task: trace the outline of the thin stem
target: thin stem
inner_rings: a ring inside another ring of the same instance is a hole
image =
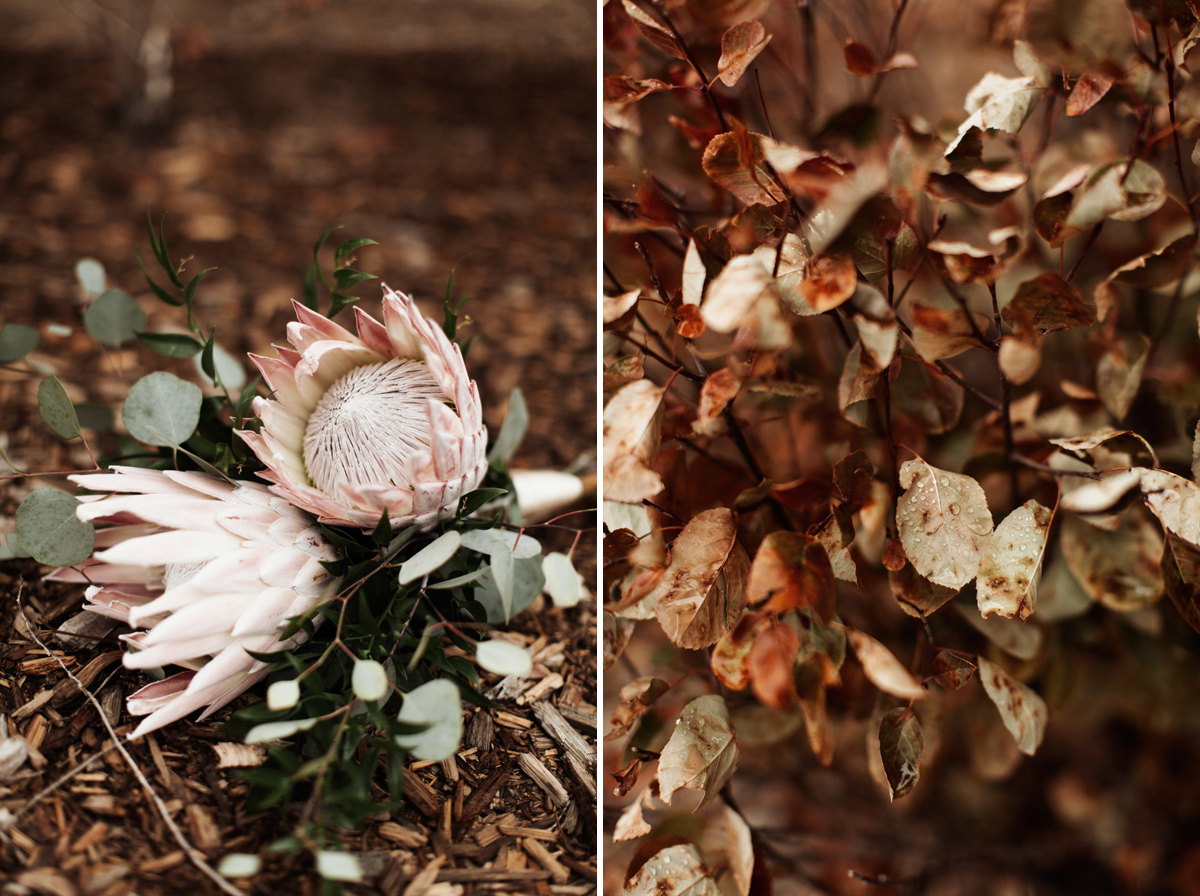
[[[712,107],[723,131],[729,131],[729,126],[724,113],[708,85],[708,79],[681,34],[668,14],[662,0],[651,0],[653,5],[672,33],[685,55],[688,62],[699,78],[701,84],[700,88],[708,100]]]
[[[1011,462],[1023,466],[1029,469],[1059,478],[1070,476],[1095,480],[1101,480],[1100,471],[1060,470],[1041,463],[1019,454],[1011,453],[1007,459]]]
[[[1168,91],[1168,106],[1175,159],[1175,166],[1191,220],[1193,233],[1200,234],[1200,224],[1197,217],[1197,212],[1185,177],[1175,110],[1176,95],[1174,78],[1175,68],[1168,24],[1163,24],[1163,37],[1168,49],[1165,55],[1165,69]],[[1157,32],[1155,32],[1155,43],[1157,49]]]
[[[1106,221],[1102,220],[1092,228],[1085,244],[1076,258],[1070,270],[1065,279],[1068,283],[1073,279],[1083,259],[1095,242],[1099,235]]]
[[[1002,397],[1001,415],[1003,424],[1005,445],[1005,458],[1011,458],[1014,453],[1014,440],[1011,413],[1011,384],[999,363],[999,355],[997,352],[997,370],[1001,381]],[[1011,504],[1015,508],[1021,505],[1018,478],[1016,466],[1010,459],[1007,463],[1009,478]],[[988,281],[988,288],[992,303],[994,324],[997,332],[997,342],[1003,336],[1000,311],[994,281]]]

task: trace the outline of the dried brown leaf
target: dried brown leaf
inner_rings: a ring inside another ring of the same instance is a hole
[[[985,495],[978,483],[970,477],[935,468],[922,459],[906,461],[899,471],[899,484],[907,491],[897,500],[896,519],[900,538],[910,561],[917,571],[932,582],[949,588],[960,589],[975,576],[993,526]]]
[[[616,393],[605,408],[603,433],[605,466],[604,475],[605,500],[637,504],[662,490],[662,480],[648,465],[658,447],[658,411],[665,389],[647,380],[639,380],[629,384]]]
[[[742,817],[733,808],[725,807],[726,842],[729,865],[734,887],[735,896],[748,896],[752,883],[755,860],[751,830]]]
[[[1127,333],[1110,345],[1097,364],[1096,375],[1097,392],[1109,413],[1118,421],[1124,418],[1139,390],[1151,343],[1149,337],[1139,332]]]
[[[716,677],[724,686],[734,690],[743,690],[751,684],[751,672],[749,664],[749,654],[759,633],[771,624],[771,618],[765,614],[745,615],[734,628],[721,637],[713,647],[711,655],[711,666]]]
[[[1013,298],[1002,310],[1001,318],[1026,340],[1055,331],[1089,326],[1096,322],[1096,310],[1092,302],[1084,297],[1079,289],[1055,272],[1046,272],[1019,285]]]
[[[921,759],[924,747],[924,739],[920,724],[912,710],[908,708],[898,708],[885,713],[881,719],[878,733],[880,754],[889,786],[889,793],[892,800],[898,799],[908,794],[919,780]]]
[[[686,59],[687,55],[685,50],[679,41],[669,29],[655,20],[630,0],[622,0],[624,8],[640,34],[653,45],[667,54],[679,59]]]
[[[942,686],[952,690],[958,690],[970,681],[977,669],[977,665],[959,653],[948,650],[939,650],[935,656],[932,665],[933,677]]]
[[[671,547],[671,560],[652,594],[656,614],[661,626],[674,645],[688,649],[701,649],[714,643],[740,619],[745,605],[746,576],[750,565],[747,555],[737,540],[736,516],[726,508],[715,508],[698,514],[682,530]]]
[[[626,104],[635,102],[653,93],[671,89],[673,85],[657,79],[640,79],[624,75],[605,76],[603,83],[603,102],[608,103]]]
[[[918,700],[926,698],[926,692],[922,685],[894,655],[880,642],[860,631],[847,626],[845,630],[847,638],[853,648],[868,679],[881,690],[894,696],[909,700]]]
[[[817,539],[804,533],[776,531],[767,535],[762,541],[751,565],[746,584],[746,603],[753,605],[767,601],[763,611],[776,614],[803,607],[813,609],[825,624],[831,621],[836,611],[836,586],[828,555]]]
[[[618,738],[626,735],[669,686],[665,681],[651,677],[642,677],[626,684],[620,691],[621,702],[614,709],[610,717],[611,729],[605,736],[606,740]]]
[[[742,385],[742,379],[734,369],[726,367],[709,374],[702,386],[696,420],[692,424],[693,431],[697,436],[712,432],[711,426],[722,414],[725,409],[736,397]]]
[[[1010,677],[1003,669],[984,658],[979,656],[978,665],[980,679],[988,696],[996,706],[1006,727],[1022,752],[1032,757],[1043,739],[1048,717],[1048,709],[1043,699],[1032,689]]]
[[[728,87],[734,87],[748,67],[765,48],[771,39],[771,35],[767,35],[761,22],[752,20],[739,23],[731,27],[723,34],[721,42],[722,51],[718,63],[718,78]]]
[[[737,761],[737,750],[725,700],[718,695],[706,695],[690,702],[684,709],[659,759],[658,780],[662,799],[669,805],[675,792],[682,788],[703,791],[704,796],[696,812],[711,803],[731,776]]]
[[[786,709],[794,705],[797,697],[793,676],[793,666],[800,647],[799,635],[793,627],[777,620],[773,620],[757,633],[747,658],[751,682],[755,695],[762,704],[777,709]]]
[[[905,310],[913,344],[922,359],[932,362],[954,356],[971,348],[979,347],[981,343],[978,333],[983,333],[990,325],[989,317],[973,311],[970,318],[961,309],[942,309],[914,302]]]
[[[1163,540],[1156,528],[1142,513],[1125,513],[1117,529],[1111,532],[1088,525],[1078,517],[1069,515],[1064,518],[1059,540],[1063,555],[1072,574],[1092,600],[1116,611],[1132,611],[1148,606],[1158,600],[1163,590],[1160,563],[1163,547]]]
[[[646,835],[652,830],[651,826],[645,822],[640,798],[623,810],[613,829],[613,841],[618,842],[637,839]]]
[[[996,528],[981,560],[976,581],[978,607],[984,619],[993,613],[1025,620],[1034,612],[1039,579],[1053,512],[1031,498],[1025,504],[1011,512]]]
[[[1085,72],[1076,83],[1067,99],[1066,112],[1068,116],[1080,116],[1102,99],[1113,85],[1114,81],[1110,76],[1096,72]]]

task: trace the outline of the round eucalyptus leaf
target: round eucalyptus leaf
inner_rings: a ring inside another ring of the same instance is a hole
[[[314,718],[298,719],[263,723],[255,726],[246,734],[245,741],[248,744],[262,743],[274,740],[283,739],[312,728],[318,720]]]
[[[244,853],[229,853],[222,858],[217,870],[220,875],[227,878],[245,878],[252,877],[258,874],[261,866],[261,862],[258,856]]]
[[[397,721],[410,724],[422,724],[428,726],[419,733],[396,735],[396,743],[420,760],[439,761],[447,758],[457,752],[462,736],[462,711],[458,688],[449,680],[437,679],[421,685],[406,695]]]
[[[563,553],[551,552],[546,555],[542,562],[542,569],[545,579],[545,589],[552,599],[556,607],[576,606],[580,599],[580,587],[579,578],[569,557]]]
[[[247,381],[245,369],[235,356],[230,353],[219,344],[214,342],[213,347],[212,359],[216,376],[224,387],[231,391],[237,391],[244,387]],[[197,358],[196,366],[198,371],[207,379],[213,379],[204,371],[200,358]]]
[[[316,864],[318,873],[324,880],[354,882],[363,880],[363,870],[356,857],[347,853],[321,850],[316,852]]]
[[[43,419],[53,432],[61,438],[70,439],[80,435],[80,426],[75,409],[62,384],[56,377],[49,377],[41,382],[38,389],[38,401],[39,411]]]
[[[120,289],[109,289],[101,294],[89,305],[84,314],[85,329],[98,341],[112,347],[117,347],[135,338],[137,332],[145,329],[147,319],[145,313],[129,294]]]
[[[84,258],[78,261],[75,267],[75,273],[78,283],[89,296],[97,296],[104,292],[107,281],[106,272],[103,264],[96,259]]]
[[[532,670],[532,662],[528,651],[514,644],[498,640],[488,640],[480,643],[476,650],[476,659],[479,665],[491,672],[501,675],[524,675]]]
[[[39,341],[39,334],[34,328],[20,324],[6,324],[0,330],[0,363],[8,363],[21,359],[35,348]]]
[[[390,682],[385,668],[379,661],[358,659],[354,664],[352,675],[352,688],[356,696],[363,700],[372,701],[380,700],[390,692]]]
[[[129,391],[122,410],[122,419],[125,427],[133,437],[146,444],[168,447],[178,447],[192,435],[199,421],[202,401],[202,391],[197,385],[182,380],[167,372],[156,372],[143,377]]]
[[[194,356],[202,351],[203,345],[198,340],[185,334],[137,332],[136,337],[145,345],[158,354],[173,358],[185,358]]]
[[[506,614],[505,603],[491,568],[479,578],[473,592],[473,598],[484,606],[487,613],[487,621],[492,624],[504,623],[527,608],[541,592],[546,581],[542,569],[542,558],[537,556],[516,560],[513,564],[513,588],[511,606]]]
[[[16,525],[21,547],[41,563],[52,566],[67,567],[83,562],[91,555],[95,541],[95,531],[92,523],[79,520],[76,516],[76,508],[80,502],[74,497],[58,489],[45,487],[36,489],[28,495],[16,513]]]

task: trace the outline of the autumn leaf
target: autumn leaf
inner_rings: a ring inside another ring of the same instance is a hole
[[[932,665],[933,677],[942,686],[952,690],[958,690],[968,683],[977,670],[977,664],[958,653],[948,650],[939,650],[935,656]]]
[[[997,357],[999,368],[1012,385],[1023,385],[1032,379],[1041,365],[1041,348],[1036,338],[1023,338],[1011,335],[1004,335],[1001,339]]]
[[[771,616],[764,614],[748,615],[743,617],[734,628],[723,635],[713,647],[710,661],[713,672],[722,685],[733,690],[743,690],[751,684],[751,671],[749,663],[749,656],[758,634],[771,624]]]
[[[753,875],[755,860],[751,830],[742,817],[734,810],[727,806],[725,810],[726,842],[730,870],[733,881],[735,896],[749,896]]]
[[[1122,420],[1128,412],[1140,387],[1151,343],[1149,337],[1141,332],[1126,333],[1111,345],[1097,364],[1096,373],[1097,390],[1106,408],[1117,421]]]
[[[748,134],[749,154],[740,146],[733,132],[725,132],[714,137],[707,146],[701,161],[702,168],[711,179],[747,205],[758,203],[773,205],[786,199],[786,194],[774,181],[764,161],[767,148],[774,146],[774,141],[763,135],[752,133]]]
[[[1007,78],[990,71],[971,90],[967,95],[964,106],[969,115],[960,126],[956,137],[947,147],[945,154],[949,156],[972,128],[1004,131],[1011,134],[1017,133],[1044,92],[1032,77]]]
[[[850,546],[855,536],[852,519],[852,513],[843,505],[833,510],[829,517],[819,528],[814,537],[824,548],[828,556],[833,574],[838,579],[849,582],[857,586],[859,582],[857,565],[850,551]]]
[[[827,687],[822,668],[827,664],[822,662],[822,655],[818,653],[795,667],[794,680],[809,746],[818,762],[826,768],[832,763],[834,750],[834,735],[827,704]]]
[[[726,704],[722,696],[706,695],[693,700],[684,709],[659,759],[658,779],[662,800],[670,805],[674,794],[681,788],[703,791],[704,796],[696,811],[702,809],[714,800],[732,774],[737,760],[737,750]]]
[[[622,0],[624,8],[637,29],[646,40],[665,53],[678,59],[686,59],[686,51],[671,31],[651,17],[630,0]]]
[[[768,534],[761,543],[750,567],[746,585],[746,602],[752,606],[767,601],[764,611],[778,615],[792,609],[804,607],[814,609],[823,622],[828,623],[836,611],[836,585],[828,555],[817,538],[798,532],[776,531]]]
[[[833,482],[844,502],[853,505],[861,504],[868,499],[875,471],[872,463],[864,451],[856,449],[833,464]]]
[[[1013,298],[1002,310],[1001,317],[1019,334],[1027,338],[1060,330],[1089,326],[1096,321],[1096,311],[1094,305],[1082,295],[1079,289],[1054,272],[1047,272],[1020,284]]]
[[[1143,289],[1156,289],[1175,283],[1192,267],[1197,240],[1195,235],[1189,234],[1175,240],[1160,250],[1139,256],[1116,269],[1106,280]]]
[[[1060,537],[1061,549],[1071,572],[1092,600],[1116,611],[1131,611],[1150,605],[1159,599],[1164,589],[1160,569],[1163,541],[1155,526],[1141,513],[1126,513],[1115,531],[1106,531],[1090,526],[1073,516],[1065,518]]]
[[[903,611],[912,617],[929,616],[957,595],[959,589],[946,587],[932,582],[920,575],[911,564],[906,561],[897,570],[889,571],[888,578],[892,593]]]
[[[1085,72],[1078,80],[1068,96],[1066,106],[1066,114],[1073,117],[1081,115],[1102,99],[1113,85],[1114,79],[1101,73]]]
[[[846,627],[846,635],[868,679],[881,690],[894,696],[909,700],[920,700],[926,697],[927,693],[921,684],[895,656],[880,642],[858,630]]]
[[[745,589],[749,560],[737,539],[736,517],[728,508],[716,508],[699,513],[684,527],[671,546],[671,560],[651,595],[659,623],[673,644],[688,649],[701,649],[714,643],[739,620],[745,605]]]
[[[979,337],[990,325],[989,317],[976,312],[970,312],[970,318],[963,310],[936,308],[914,301],[904,312],[911,335],[911,341],[922,359],[933,362],[954,356],[985,343]]]
[[[1134,470],[1138,475],[1140,488],[1144,502],[1159,520],[1167,531],[1195,546],[1200,546],[1200,486],[1183,477],[1165,470],[1142,468]]]
[[[632,803],[623,810],[613,829],[612,838],[615,842],[637,839],[649,833],[652,829],[650,825],[644,821],[641,798]]]
[[[644,863],[625,885],[624,896],[721,896],[720,891],[708,868],[704,864],[696,845],[685,843],[670,846],[656,853]]]
[[[748,655],[748,663],[751,682],[756,698],[765,705],[777,709],[785,709],[794,705],[797,696],[793,678],[793,668],[800,646],[799,634],[793,627],[781,621],[774,620],[757,633]]]
[[[653,93],[671,89],[672,85],[657,79],[640,79],[623,75],[605,76],[603,83],[603,102],[610,103],[626,104],[635,102]]]
[[[918,782],[920,774],[920,763],[924,747],[924,739],[920,724],[912,710],[908,708],[896,708],[884,714],[879,725],[879,748],[890,790],[890,799],[895,800],[907,795]]]
[[[702,386],[696,420],[692,424],[693,432],[698,435],[711,434],[713,424],[733,399],[737,396],[742,384],[742,379],[732,368],[726,367],[709,374]]]
[[[722,37],[721,44],[722,51],[718,63],[718,78],[728,87],[734,87],[747,68],[764,49],[771,39],[760,22],[752,20],[738,23],[727,30]]]
[[[896,519],[900,538],[911,563],[920,574],[936,584],[958,590],[976,575],[982,553],[992,532],[992,519],[983,490],[971,477],[938,469],[919,458],[906,462],[899,470],[899,484],[907,491],[897,500]]]
[[[1200,549],[1172,533],[1168,533],[1161,562],[1161,570],[1165,591],[1182,618],[1194,630],[1200,633]]]
[[[606,741],[626,735],[668,687],[667,683],[659,679],[651,677],[643,677],[630,682],[621,688],[620,695],[622,701],[613,711],[610,718],[612,728],[605,736]]]
[[[1048,717],[1048,709],[1043,699],[1032,689],[1010,677],[1003,669],[984,658],[978,657],[978,666],[980,679],[988,696],[996,706],[1006,727],[1022,752],[1032,757],[1043,739]]]
[[[1033,498],[1007,516],[996,528],[982,558],[976,580],[978,608],[984,618],[993,613],[1025,620],[1034,612],[1041,568],[1053,513]]]
[[[662,491],[662,480],[648,465],[658,447],[658,411],[665,389],[647,380],[639,380],[629,384],[616,393],[605,408],[603,437],[604,463],[604,496],[606,501],[637,503]]]

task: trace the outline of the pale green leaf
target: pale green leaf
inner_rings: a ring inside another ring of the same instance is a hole
[[[122,410],[122,422],[133,437],[146,444],[170,447],[178,447],[192,435],[199,421],[202,398],[202,389],[167,372],[156,372],[140,379],[129,391]]]
[[[73,496],[54,488],[39,488],[30,493],[18,509],[16,516],[16,525],[21,547],[41,563],[52,566],[65,567],[81,563],[91,555],[95,541],[95,531],[92,523],[79,520],[75,514],[80,502]]]
[[[462,716],[459,689],[451,682],[444,679],[436,679],[422,685],[405,695],[403,704],[398,717],[398,721],[409,724],[421,724],[429,726],[419,733],[396,735],[396,744],[406,749],[419,760],[440,761],[454,754],[460,745],[462,734]]]
[[[404,585],[421,578],[435,571],[448,561],[457,551],[462,543],[462,536],[456,531],[452,530],[440,536],[401,564],[398,575],[399,584]]]
[[[109,289],[101,294],[89,305],[84,314],[84,322],[87,330],[98,342],[111,347],[117,347],[135,338],[136,333],[145,329],[147,318],[145,313],[126,291],[119,289]]]
[[[54,377],[50,377],[40,382],[38,390],[38,401],[39,411],[44,421],[54,433],[65,440],[81,435],[79,422],[73,405],[60,381]]]
[[[491,672],[501,675],[523,675],[532,670],[532,662],[528,651],[514,644],[505,641],[489,640],[480,643],[476,650],[476,659],[479,665]]]

